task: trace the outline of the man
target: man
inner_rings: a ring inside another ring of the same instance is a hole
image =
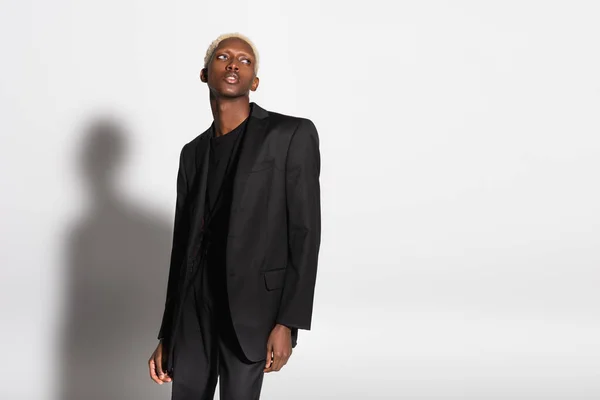
[[[258,89],[258,53],[253,43],[242,34],[226,34],[218,37],[208,48],[199,78],[207,85],[214,120],[209,129],[184,146],[180,154],[173,242],[164,314],[158,338],[160,342],[149,361],[150,376],[156,383],[173,382],[172,400],[213,399],[218,377],[221,399],[259,399],[264,373],[280,370],[287,362],[297,342],[298,329],[310,330],[320,242],[320,163],[319,140],[315,126],[310,120],[267,111],[249,100],[249,92]]]

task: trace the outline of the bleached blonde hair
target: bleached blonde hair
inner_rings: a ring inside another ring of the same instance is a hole
[[[244,35],[240,33],[235,32],[233,33],[228,33],[222,34],[212,41],[207,50],[204,59],[204,67],[205,69],[208,65],[214,52],[218,46],[223,40],[231,38],[237,38],[242,40],[249,44],[254,54],[255,61],[254,62],[254,70],[257,74],[259,63],[259,55],[256,47],[250,39]]]

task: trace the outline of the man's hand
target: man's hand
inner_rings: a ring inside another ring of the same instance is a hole
[[[291,332],[290,328],[280,324],[277,324],[271,332],[267,344],[267,354],[264,372],[266,373],[274,371],[279,371],[287,362],[292,353],[292,347]]]
[[[150,375],[151,379],[157,383],[162,385],[163,383],[172,381],[171,377],[167,373],[162,370],[162,358],[163,348],[162,341],[160,341],[156,349],[153,353],[148,362]]]

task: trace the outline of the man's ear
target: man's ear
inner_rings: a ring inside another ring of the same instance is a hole
[[[259,85],[259,78],[257,77],[256,76],[253,80],[252,84],[250,88],[251,91],[256,91]]]
[[[207,68],[202,68],[200,72],[200,78],[202,82],[206,83],[207,81],[208,76],[207,75]]]

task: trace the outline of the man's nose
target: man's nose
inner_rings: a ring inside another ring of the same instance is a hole
[[[227,68],[228,70],[239,71],[239,68],[234,60],[232,60],[227,66]]]

